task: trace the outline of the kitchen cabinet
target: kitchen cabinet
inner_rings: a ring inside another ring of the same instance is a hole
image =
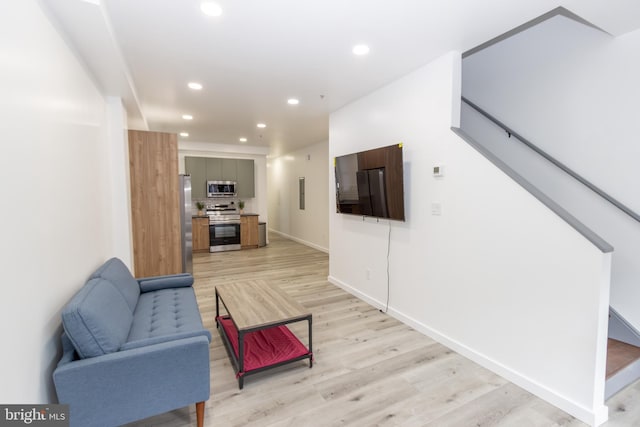
[[[221,163],[222,177],[222,181],[237,181],[237,159],[229,159],[223,158]]]
[[[207,182],[206,173],[206,163],[207,159],[203,157],[185,157],[185,173],[191,175],[192,191],[192,199],[196,200],[199,199],[204,199],[207,197],[206,180]]]
[[[209,181],[213,180],[218,181],[223,180],[222,175],[222,158],[206,158],[206,180]]]
[[[223,181],[237,181],[237,163],[236,159],[216,158],[206,158],[206,180]]]
[[[242,199],[251,198],[255,197],[254,168],[254,161],[251,159],[237,159],[237,167],[238,197]]]
[[[130,178],[133,257],[136,278],[180,273],[182,269],[181,238],[179,193],[177,134],[128,130]]]
[[[210,243],[209,236],[209,217],[196,217],[192,218],[193,252],[209,252]]]
[[[193,200],[206,198],[207,194],[206,189],[206,181],[237,181],[237,186],[238,198],[246,199],[255,197],[255,186],[254,163],[254,159],[238,159],[195,157],[185,157],[185,172],[192,176],[192,196]]]
[[[241,248],[244,249],[253,248],[257,248],[259,239],[258,226],[258,215],[242,215],[241,218],[240,232]]]

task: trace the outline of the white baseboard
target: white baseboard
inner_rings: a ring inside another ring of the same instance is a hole
[[[283,237],[297,242],[298,243],[308,246],[320,251],[327,253],[329,253],[329,249],[323,247],[316,244],[287,234],[270,228],[269,231],[270,232],[277,234]]]
[[[604,403],[598,408],[587,408],[543,385],[469,347],[402,313],[389,306],[387,313],[398,320],[482,366],[488,369],[555,406],[570,414],[581,421],[593,426],[599,426],[608,420],[608,408]],[[385,309],[385,304],[363,293],[349,285],[332,276],[328,276],[328,281],[373,306],[379,309]]]
[[[385,304],[382,302],[372,298],[347,284],[332,276],[328,276],[327,279],[329,282],[339,287],[369,304],[376,308],[381,310],[385,309]]]

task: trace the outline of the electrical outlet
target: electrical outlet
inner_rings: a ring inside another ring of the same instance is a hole
[[[371,270],[367,269],[366,268],[365,273],[366,280],[370,280],[370,271]]]

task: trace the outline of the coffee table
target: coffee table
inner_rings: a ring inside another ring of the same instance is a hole
[[[308,358],[310,369],[313,365],[312,342],[312,313],[275,286],[271,286],[262,280],[252,280],[215,286],[216,300],[216,324],[234,366],[240,389],[243,388],[245,376],[290,363]],[[301,321],[308,321],[308,348],[284,325]],[[227,314],[220,316],[220,302],[222,302]]]

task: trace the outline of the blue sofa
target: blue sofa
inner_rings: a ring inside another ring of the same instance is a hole
[[[204,403],[210,395],[210,370],[209,347],[212,335],[203,326],[193,288],[193,276],[186,274],[135,279],[125,265],[117,258],[111,258],[97,270],[64,308],[62,312],[63,333],[62,338],[63,355],[53,375],[59,403],[70,404],[70,427],[116,426],[196,403],[197,425],[202,427],[204,416]]]

